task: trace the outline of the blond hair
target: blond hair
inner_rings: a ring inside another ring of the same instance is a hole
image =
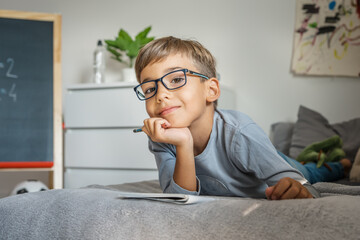
[[[135,70],[137,79],[140,84],[140,75],[143,69],[149,64],[161,61],[169,55],[179,53],[187,55],[193,62],[198,71],[206,76],[210,78],[216,78],[216,61],[212,55],[203,45],[198,42],[194,40],[185,40],[181,39],[171,36],[157,39],[152,41],[143,47],[140,51],[136,59],[135,66]]]

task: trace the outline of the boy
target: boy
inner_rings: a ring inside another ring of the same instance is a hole
[[[142,129],[149,137],[149,149],[154,154],[159,172],[159,181],[164,192],[194,194],[233,196],[261,198],[266,197],[273,200],[282,199],[308,198],[319,197],[319,193],[310,185],[300,172],[289,165],[284,158],[279,155],[264,132],[247,116],[240,112],[216,109],[216,104],[220,94],[219,82],[216,78],[215,60],[209,51],[196,41],[184,40],[172,37],[165,37],[151,42],[142,48],[136,60],[135,67],[137,78],[140,84],[134,88],[139,99],[145,101],[147,114],[151,117],[145,120]]]

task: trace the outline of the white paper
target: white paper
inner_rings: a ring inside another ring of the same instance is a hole
[[[210,197],[204,196],[188,195],[182,194],[178,194],[156,193],[145,193],[125,192],[121,192],[119,196],[120,199],[139,199],[157,201],[172,203],[179,204],[193,204],[211,201],[216,199]]]

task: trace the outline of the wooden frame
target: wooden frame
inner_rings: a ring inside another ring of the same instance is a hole
[[[63,139],[62,116],[62,95],[61,72],[61,15],[57,14],[38,13],[34,12],[29,12],[6,10],[0,10],[0,18],[8,18],[28,20],[47,21],[53,22],[53,130],[53,159],[54,165],[50,168],[24,168],[0,169],[0,171],[49,171],[50,179],[50,188],[58,189],[63,188]]]

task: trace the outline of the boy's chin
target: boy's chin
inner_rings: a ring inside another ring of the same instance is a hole
[[[185,128],[189,127],[187,124],[174,121],[169,121],[171,125],[171,128]]]

